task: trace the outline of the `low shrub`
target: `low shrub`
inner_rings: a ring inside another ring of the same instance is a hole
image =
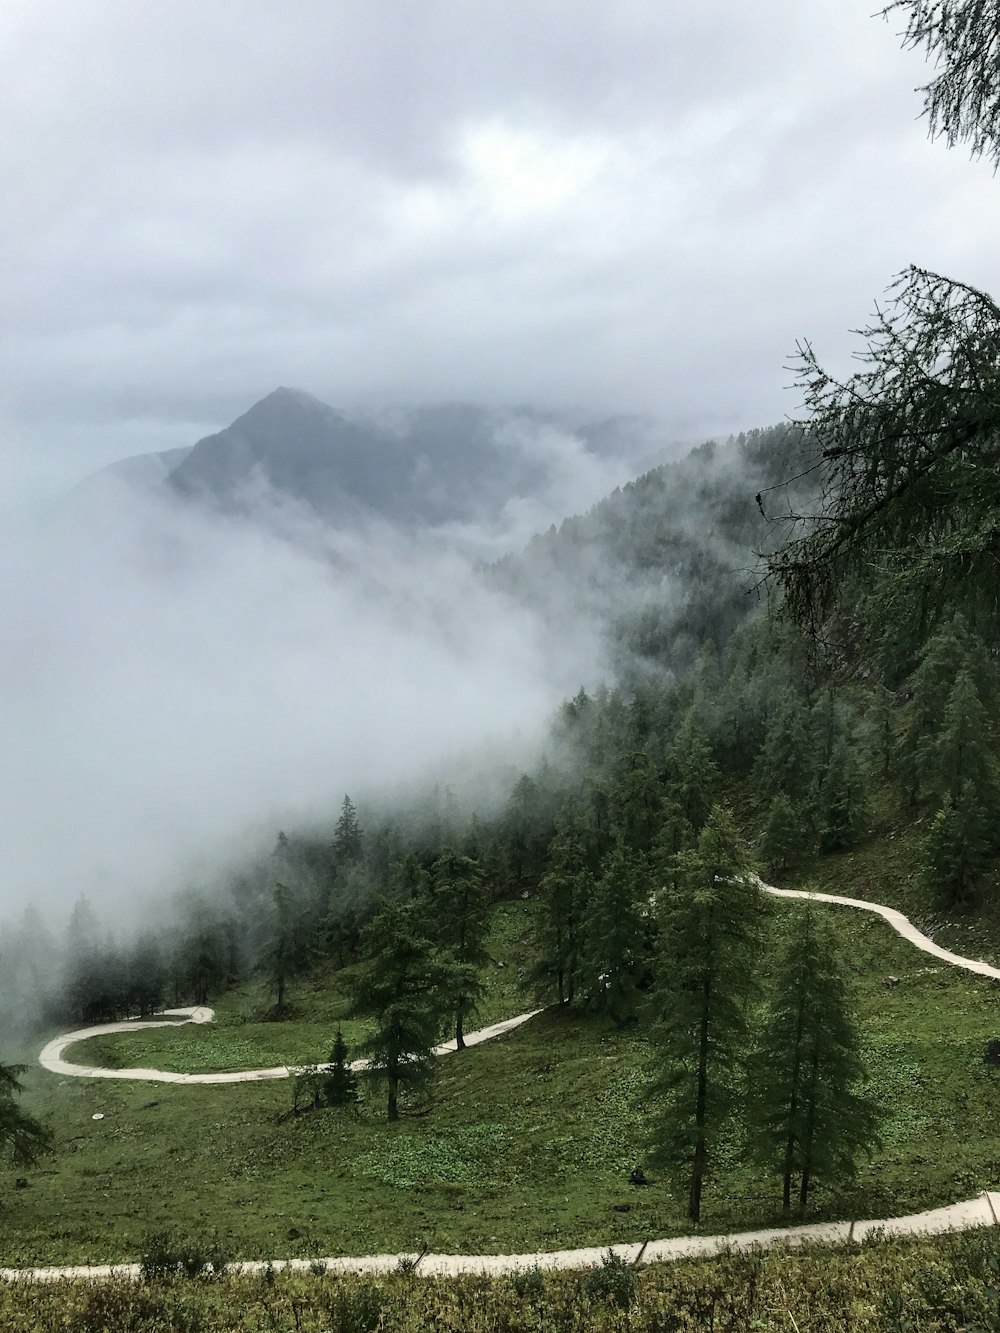
[[[221,1276],[228,1268],[228,1258],[217,1245],[188,1241],[181,1242],[167,1232],[153,1233],[147,1240],[140,1261],[140,1273],[143,1280],[150,1282],[181,1276],[190,1278],[204,1275]]]

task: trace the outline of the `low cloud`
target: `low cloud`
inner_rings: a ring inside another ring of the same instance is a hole
[[[203,877],[287,824],[333,819],[342,796],[404,780],[492,737],[530,751],[556,701],[598,665],[579,640],[574,661],[553,650],[539,621],[478,579],[470,560],[437,544],[371,526],[336,532],[315,525],[295,507],[273,505],[266,524],[219,517],[170,500],[138,496],[109,484],[40,521],[7,532],[0,556],[0,605],[6,646],[0,661],[0,722],[6,742],[1,788],[0,874],[3,916],[31,901],[62,906],[84,891],[102,904],[131,902]]]

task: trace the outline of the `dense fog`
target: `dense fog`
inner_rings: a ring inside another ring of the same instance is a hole
[[[208,877],[220,863],[273,834],[284,822],[332,822],[343,794],[403,780],[481,742],[529,747],[555,701],[597,667],[578,636],[572,661],[555,652],[538,621],[479,578],[470,560],[436,539],[402,536],[381,525],[323,529],[299,508],[275,502],[263,521],[228,517],[108,483],[99,490],[63,503],[44,518],[6,530],[0,556],[0,603],[5,645],[0,667],[0,708],[6,749],[0,801],[5,815],[0,851],[3,916],[29,901],[64,905],[84,891],[103,906]]]

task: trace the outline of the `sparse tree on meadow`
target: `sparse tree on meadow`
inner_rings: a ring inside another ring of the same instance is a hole
[[[650,1159],[685,1182],[688,1194],[688,1216],[697,1223],[701,1215],[703,1185],[718,1140],[732,1112],[748,1039],[748,1003],[754,991],[760,948],[762,895],[751,875],[749,853],[728,810],[715,806],[693,850],[680,854],[677,888],[664,891],[659,901],[660,969],[653,995],[654,1080],[649,1094],[653,1102]]]
[[[330,1062],[326,1071],[323,1086],[323,1095],[327,1105],[333,1107],[342,1107],[354,1103],[358,1097],[358,1076],[350,1066],[348,1046],[339,1027],[331,1051]]]
[[[40,1121],[19,1106],[17,1099],[24,1090],[19,1078],[25,1071],[26,1066],[0,1064],[0,1150],[18,1166],[27,1167],[35,1164],[40,1156],[52,1149],[53,1137],[51,1130]]]
[[[361,933],[362,963],[352,985],[352,1013],[374,1022],[374,1032],[360,1045],[360,1053],[369,1059],[374,1075],[384,1080],[387,1088],[387,1117],[392,1121],[399,1119],[399,1090],[405,1086],[415,1090],[425,1088],[433,1075],[436,1062],[433,1049],[441,1040],[453,1010],[457,962],[437,948],[426,935],[425,909],[421,903],[383,903]]]
[[[853,1177],[857,1156],[877,1143],[877,1109],[855,1089],[863,1073],[859,1039],[831,935],[809,904],[796,912],[788,930],[758,1048],[753,1063],[753,1119],[757,1128],[756,1149],[764,1164],[777,1170],[783,1178],[783,1209],[790,1212],[794,1177],[799,1181],[798,1201],[800,1214],[805,1211],[811,1183],[816,1176],[841,1180]]]

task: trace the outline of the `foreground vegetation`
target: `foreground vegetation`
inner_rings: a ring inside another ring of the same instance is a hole
[[[428,1333],[451,1329],[474,1333],[584,1329],[599,1333],[676,1333],[707,1329],[872,1333],[987,1333],[1000,1327],[1000,1267],[996,1237],[991,1232],[874,1244],[859,1249],[810,1247],[800,1251],[723,1255],[717,1258],[636,1269],[611,1261],[587,1273],[542,1273],[536,1269],[501,1278],[470,1277],[435,1279],[404,1273],[370,1276],[275,1273],[140,1281],[0,1284],[0,1325],[10,1333],[70,1328],[76,1333],[102,1333],[109,1329],[146,1333],[167,1329],[180,1333],[321,1333]]]

